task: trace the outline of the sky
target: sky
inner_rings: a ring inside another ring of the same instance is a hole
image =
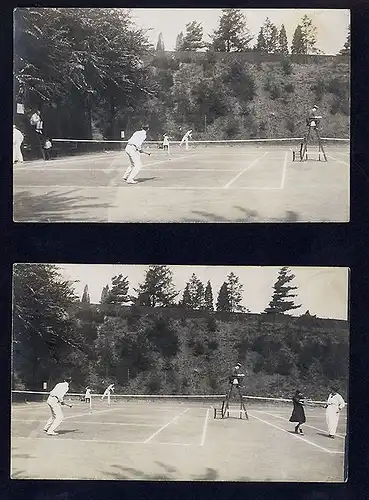
[[[348,268],[308,267],[290,267],[291,271],[296,275],[292,284],[299,287],[297,302],[303,306],[291,313],[295,315],[303,314],[307,311],[322,318],[331,318],[347,320],[348,306]],[[191,275],[195,273],[205,285],[209,279],[211,281],[214,299],[216,300],[220,287],[230,272],[234,272],[239,278],[240,282],[244,287],[242,304],[255,314],[263,311],[270,301],[272,293],[272,287],[276,279],[279,267],[195,266],[169,266],[173,272],[173,281],[181,299],[183,290]],[[102,289],[107,284],[111,285],[111,278],[116,275],[121,274],[128,277],[130,285],[129,293],[134,295],[134,289],[138,284],[143,282],[148,265],[100,265],[78,264],[64,264],[58,266],[64,278],[73,281],[76,294],[81,298],[85,285],[88,285],[91,303],[99,303]]]
[[[279,29],[282,23],[286,29],[289,47],[290,47],[295,29],[305,14],[312,18],[314,24],[317,28],[317,47],[327,54],[337,54],[342,48],[346,40],[350,18],[350,10],[344,9],[241,9],[246,17],[248,27],[254,37],[251,46],[255,43],[261,27],[267,16]],[[131,9],[132,17],[137,25],[145,29],[151,29],[148,33],[151,42],[156,46],[159,34],[162,33],[166,50],[174,50],[177,34],[182,31],[185,33],[185,24],[195,20],[201,23],[204,29],[204,41],[210,41],[208,36],[217,28],[219,18],[221,14],[221,9],[171,9]]]

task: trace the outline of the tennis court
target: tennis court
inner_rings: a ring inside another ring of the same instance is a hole
[[[191,143],[188,151],[176,144],[172,144],[170,157],[154,143],[145,146],[152,155],[142,155],[143,168],[138,176],[136,185],[127,185],[122,178],[128,163],[128,158],[121,146],[120,150],[104,148],[108,143],[100,142],[100,149],[104,152],[89,152],[88,146],[82,150],[75,147],[65,156],[61,154],[51,161],[37,160],[14,165],[14,220],[21,222],[61,222],[65,221],[84,222],[236,222],[336,222],[349,220],[349,142],[344,140],[324,143],[328,162],[318,161],[312,153],[307,162],[293,161],[292,151],[299,148],[297,140],[259,141],[208,141]]]
[[[267,481],[340,482],[344,480],[346,412],[342,411],[335,440],[327,438],[324,408],[306,407],[307,422],[304,426],[305,434],[301,436],[293,433],[293,425],[288,420],[291,413],[291,403],[276,404],[272,402],[247,399],[246,403],[249,420],[239,418],[239,407],[236,402],[230,406],[234,409],[229,418],[215,420],[213,408],[221,405],[221,397],[150,397],[126,397],[112,398],[111,405],[94,397],[92,407],[81,401],[73,401],[73,408],[64,408],[65,419],[58,430],[59,436],[47,436],[42,429],[50,414],[46,402],[12,403],[11,474],[13,479],[64,479],[224,481]]]

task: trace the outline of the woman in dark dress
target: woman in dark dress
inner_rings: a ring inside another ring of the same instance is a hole
[[[293,410],[291,416],[289,420],[291,422],[297,422],[297,425],[295,427],[295,434],[303,434],[303,430],[301,429],[301,425],[307,421],[305,416],[303,395],[298,389],[292,399],[293,403]]]

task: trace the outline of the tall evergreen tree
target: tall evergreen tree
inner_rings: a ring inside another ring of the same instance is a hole
[[[350,55],[351,51],[351,30],[349,25],[348,29],[348,33],[347,36],[346,41],[342,49],[340,50],[339,55]]]
[[[278,39],[278,50],[277,48],[278,53],[285,55],[288,55],[289,53],[287,36],[284,24],[282,24],[279,32]]]
[[[266,53],[272,54],[276,52],[277,50],[277,45],[278,31],[276,27],[271,21],[268,17],[267,17],[262,27],[262,31],[265,44],[265,49]]]
[[[260,53],[267,53],[266,46],[263,30],[263,27],[261,27],[258,35],[257,42],[254,48],[254,50]]]
[[[189,281],[186,285],[181,303],[184,308],[195,310],[199,310],[204,308],[204,288],[202,283],[197,276],[193,273]]]
[[[143,305],[153,307],[164,307],[174,305],[174,299],[178,296],[178,292],[175,289],[173,282],[173,273],[169,267],[165,265],[151,265],[145,275],[145,280],[135,291],[137,294],[135,301],[137,305]]]
[[[247,51],[249,44],[253,38],[246,24],[246,19],[240,9],[222,9],[222,14],[220,18],[218,27],[211,36],[212,41],[211,46],[213,50],[221,52],[227,52],[236,51],[238,52]]]
[[[210,280],[207,283],[205,290],[204,299],[205,304],[204,305],[205,310],[209,311],[213,311],[214,310],[213,295],[212,288]]]
[[[299,288],[297,286],[293,286],[289,284],[295,277],[288,267],[282,267],[279,271],[277,279],[273,287],[273,293],[272,298],[268,306],[265,310],[266,313],[283,314],[288,311],[296,309],[302,306],[301,304],[297,305],[294,302],[295,297],[297,297],[297,293],[292,293]]]
[[[184,36],[182,31],[177,35],[175,49],[177,51],[182,51],[183,49],[183,44]]]
[[[130,297],[128,294],[129,288],[129,284],[128,277],[125,277],[121,274],[112,278],[112,286],[110,291],[106,297],[105,302],[109,304],[121,305],[130,302]]]
[[[228,283],[224,282],[221,287],[219,291],[217,300],[216,309],[219,312],[231,312],[231,307],[227,284]]]
[[[230,312],[244,312],[245,308],[241,305],[242,299],[243,285],[239,282],[239,278],[232,272],[227,276],[227,283],[226,281],[227,286],[228,298],[230,306]]]
[[[110,289],[108,284],[104,287],[103,288],[101,294],[100,302],[101,304],[106,303],[106,300],[109,295]]]
[[[304,54],[306,53],[306,49],[303,38],[301,25],[298,25],[295,30],[291,46],[291,54]]]
[[[88,289],[88,285],[87,284],[84,288],[84,291],[81,299],[81,303],[90,303],[90,297]]]
[[[313,24],[312,20],[308,15],[304,15],[301,22],[301,31],[303,43],[305,49],[304,54],[317,54],[322,52],[316,47],[317,39],[317,28]]]
[[[156,51],[165,51],[165,47],[163,39],[163,35],[161,32],[158,37],[158,39],[156,47]]]
[[[204,47],[205,47],[205,43],[203,41],[203,28],[201,24],[196,21],[191,22],[186,24],[186,32],[181,45],[181,50],[188,51],[195,51]]]

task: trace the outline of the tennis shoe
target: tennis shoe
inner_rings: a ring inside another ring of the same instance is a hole
[[[52,432],[49,432],[48,430],[47,435],[56,436],[59,434],[55,432],[54,431]]]

